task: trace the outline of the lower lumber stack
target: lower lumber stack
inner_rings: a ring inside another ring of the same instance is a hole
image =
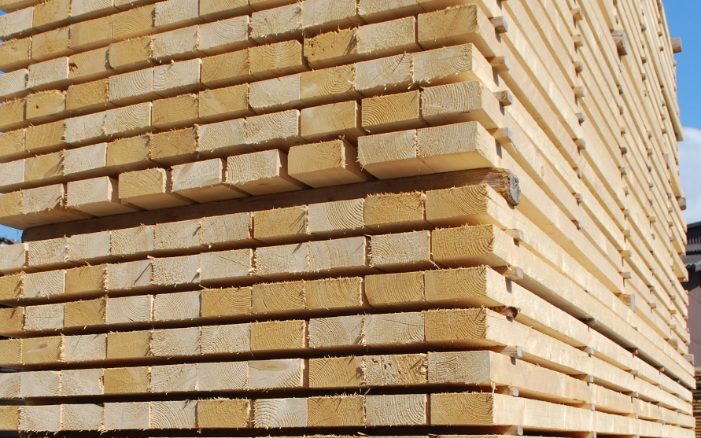
[[[681,286],[685,232],[676,143],[681,134],[675,91],[673,49],[660,2],[551,0],[540,2],[481,0],[267,0],[64,1],[0,0],[8,13],[0,17],[0,94],[0,223],[24,229],[23,243],[0,247],[0,431],[27,436],[484,436],[488,435],[694,437],[694,369],[688,358],[687,295]]]

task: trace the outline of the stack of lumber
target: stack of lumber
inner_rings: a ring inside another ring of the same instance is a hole
[[[697,437],[701,436],[701,368],[697,367],[696,366],[695,371],[696,385],[693,391],[693,414],[695,418],[696,424],[696,432],[695,436]]]
[[[687,294],[681,286],[685,237],[677,148],[681,136],[672,45],[660,0],[172,0],[0,0],[0,70],[0,224],[24,229],[23,242],[0,249],[0,430],[32,435],[184,436],[339,435],[401,436],[522,434],[572,437],[602,435],[693,437],[694,369],[688,357]]]

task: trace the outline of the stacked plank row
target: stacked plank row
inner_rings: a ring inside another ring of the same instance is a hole
[[[0,431],[92,435],[350,435],[403,436],[503,434],[693,436],[693,367],[688,357],[687,295],[681,286],[685,228],[676,143],[681,136],[672,47],[660,2],[551,0],[535,2],[484,0],[48,0],[0,0],[0,69],[0,213],[0,223],[25,230],[23,242],[0,249]]]

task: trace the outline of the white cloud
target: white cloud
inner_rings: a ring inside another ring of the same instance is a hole
[[[701,221],[701,129],[692,127],[683,127],[685,141],[679,143],[679,168],[683,189],[687,202],[687,208],[684,215],[688,223],[698,222]]]

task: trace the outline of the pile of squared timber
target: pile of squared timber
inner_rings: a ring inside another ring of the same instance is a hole
[[[680,257],[686,247],[676,141],[681,137],[672,44],[660,0],[165,0],[0,0],[7,14],[0,17],[0,96],[0,223],[25,230],[22,243],[0,248],[0,429],[25,435],[118,436],[401,435],[405,436],[507,434],[563,436],[604,435],[693,437],[692,392],[695,382],[688,352],[687,297],[678,280],[687,274]]]

